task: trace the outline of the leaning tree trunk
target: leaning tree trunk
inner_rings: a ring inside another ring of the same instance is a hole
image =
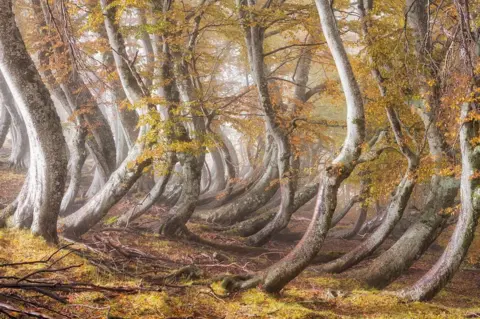
[[[348,253],[339,258],[320,267],[319,270],[326,272],[341,272],[355,265],[371,254],[380,246],[390,233],[400,219],[406,206],[415,185],[415,180],[414,176],[417,165],[413,164],[409,164],[409,167],[390,202],[385,218],[380,226],[368,239]]]
[[[291,144],[285,128],[281,123],[273,104],[269,90],[266,66],[264,60],[264,39],[265,27],[260,24],[251,24],[249,19],[254,18],[245,9],[240,9],[239,14],[240,20],[245,32],[245,38],[247,49],[249,62],[253,78],[255,82],[259,99],[265,115],[266,124],[269,131],[275,139],[278,149],[278,167],[281,184],[280,182],[281,203],[277,214],[273,220],[257,233],[249,237],[248,242],[250,245],[259,246],[265,243],[275,234],[285,228],[288,224],[293,212],[296,177],[291,166],[293,157]],[[238,3],[242,6],[248,6],[247,1],[239,0]]]
[[[397,143],[402,153],[408,161],[408,167],[389,204],[384,220],[377,230],[365,241],[354,249],[339,258],[320,267],[319,270],[326,272],[341,272],[355,265],[374,252],[383,242],[386,239],[402,216],[417,180],[417,169],[419,165],[419,157],[408,146],[402,133],[400,121],[396,113],[391,107],[387,107],[387,115]]]
[[[22,169],[28,167],[28,158],[30,149],[29,144],[29,139],[25,123],[10,90],[5,80],[1,74],[0,76],[0,105],[2,103],[7,110],[11,119],[11,126],[12,148],[9,160],[10,165],[16,168]]]
[[[331,219],[337,203],[337,192],[341,184],[351,173],[355,167],[360,154],[365,132],[363,103],[361,94],[336,24],[335,18],[328,0],[315,0],[319,14],[324,34],[338,70],[339,75],[346,100],[347,110],[347,134],[341,152],[326,169],[320,180],[319,192],[317,196],[317,201],[312,220],[303,238],[289,254],[267,269],[247,281],[233,284],[231,288],[236,289],[250,287],[260,284],[263,289],[269,292],[278,292],[290,281],[300,274],[310,263],[318,253],[329,229]]]
[[[236,224],[231,227],[227,230],[228,233],[238,235],[244,237],[250,236],[254,234],[263,228],[274,218],[278,211],[278,207],[273,207],[263,212],[263,208],[258,211],[256,216]],[[312,199],[313,199],[318,192],[319,183],[312,183],[314,184],[307,185],[300,189],[295,193],[294,203],[292,208],[295,212],[303,206]]]
[[[71,146],[69,168],[70,166],[70,183],[62,201],[61,213],[65,214],[74,201],[80,187],[81,173],[85,159],[87,148],[96,165],[94,181],[95,185],[103,185],[114,168],[112,145],[110,137],[113,138],[105,119],[102,114],[97,103],[88,100],[94,99],[87,87],[80,90],[73,88],[74,92],[70,92],[66,84],[62,85],[58,82],[70,82],[63,78],[57,79],[51,70],[63,64],[51,60],[56,59],[63,62],[65,57],[70,53],[65,44],[65,39],[54,37],[56,44],[49,40],[42,42],[38,55],[42,75],[48,84],[49,90],[62,106],[67,114],[74,119],[75,131],[74,142]],[[52,35],[48,31],[47,21],[53,21],[45,16],[48,10],[40,0],[32,0],[35,22],[41,36],[47,39],[52,39]],[[65,73],[65,68],[73,68],[71,58],[66,58],[67,64],[62,70],[56,70],[58,74],[65,74],[65,78],[76,78],[78,83],[83,81],[75,71],[69,70]],[[85,138],[89,130],[93,138]],[[97,141],[104,141],[99,145]]]
[[[172,174],[173,169],[175,164],[175,154],[171,153],[172,154],[167,154],[168,159],[165,162],[164,175],[160,177],[160,178],[150,192],[137,204],[126,213],[121,216],[115,224],[120,227],[124,227],[128,226],[131,222],[140,217],[148,211],[153,205],[159,201],[159,199],[163,194]]]
[[[353,197],[352,197],[344,207],[341,211],[336,214],[333,215],[330,227],[331,228],[335,227],[348,213],[352,208],[355,204],[361,201],[361,197],[357,195]]]
[[[344,230],[331,234],[331,237],[335,238],[350,239],[351,239],[357,235],[361,228],[364,224],[366,220],[368,210],[368,206],[367,206],[363,203],[362,203],[359,214],[356,221],[354,225],[351,229],[345,230]]]
[[[431,191],[425,207],[423,215],[410,227],[394,245],[381,255],[374,260],[367,268],[362,270],[355,274],[355,277],[365,282],[370,286],[377,288],[383,288],[389,284],[397,278],[417,260],[436,238],[446,224],[449,214],[443,214],[442,210],[453,205],[456,196],[458,192],[459,184],[453,177],[433,176],[430,186]]]
[[[343,230],[336,233],[332,234],[332,237],[337,238],[350,239],[357,235],[361,228],[364,224],[366,220],[368,209],[368,205],[366,201],[368,197],[370,192],[371,178],[368,178],[369,170],[365,170],[359,173],[359,175],[362,178],[361,183],[361,189],[359,199],[362,201],[359,214],[353,228],[348,230]],[[350,201],[355,198],[354,196]]]
[[[451,279],[462,263],[472,242],[480,213],[480,179],[477,174],[480,169],[480,144],[472,145],[471,141],[479,137],[479,122],[475,120],[473,116],[469,118],[472,114],[478,114],[478,106],[473,103],[464,103],[462,107],[460,135],[460,143],[462,158],[462,171],[460,184],[461,206],[461,210],[456,227],[448,244],[443,254],[433,267],[421,278],[413,285],[399,292],[399,295],[410,300],[427,300],[433,298]]]
[[[49,93],[27,51],[19,30],[16,25],[15,19],[12,9],[12,2],[9,0],[0,2],[0,69],[3,74],[19,108],[28,130],[31,149],[29,176],[29,203],[19,203],[19,207],[28,207],[33,213],[33,220],[30,228],[33,233],[41,236],[50,242],[57,242],[57,221],[60,205],[64,191],[65,181],[67,173],[66,144],[63,136],[60,121]]]
[[[252,213],[267,203],[277,191],[279,186],[277,182],[271,185],[272,181],[278,179],[277,152],[277,148],[274,144],[270,161],[270,162],[266,168],[266,171],[262,178],[254,185],[252,189],[234,201],[206,214],[200,214],[197,216],[210,222],[226,225],[231,225],[238,221],[242,221]]]
[[[0,102],[0,148],[2,148],[5,142],[11,123],[11,117],[8,111],[2,102]]]
[[[142,138],[148,128],[142,127],[136,142],[130,151],[127,157],[117,169],[110,177],[107,182],[98,193],[93,196],[84,206],[74,213],[63,220],[63,228],[65,236],[74,237],[78,237],[82,235],[97,223],[108,213],[109,209],[121,199],[142,175],[144,169],[151,164],[151,159],[144,159],[139,162],[138,158],[143,152],[145,148],[145,144]],[[118,25],[115,21],[115,7],[109,7],[110,2],[106,0],[101,0],[102,7],[105,12],[105,27],[107,31],[109,42],[113,52],[116,66],[123,87],[129,101],[133,105],[138,103],[148,96],[138,82],[131,65],[125,61],[126,51],[123,38],[118,30]],[[149,106],[149,111],[156,112],[155,107]]]
[[[436,175],[431,178],[431,189],[427,205],[425,207],[425,212],[402,236],[397,242],[378,258],[367,268],[358,272],[356,276],[364,280],[369,284],[376,287],[384,287],[398,277],[402,272],[410,267],[414,260],[420,257],[442,230],[446,223],[448,217],[441,213],[442,209],[452,205],[458,189],[458,185],[452,178],[439,175],[443,158],[444,142],[435,121],[436,115],[440,100],[437,85],[423,85],[428,100],[423,107],[418,109],[419,115],[423,120],[431,156],[435,161]],[[409,17],[408,21],[412,26],[417,37],[417,55],[422,59],[429,48],[423,49],[424,41],[430,41],[425,35],[428,23],[427,15],[425,9],[427,5],[426,1],[415,1],[407,0],[408,12]],[[364,37],[368,35],[368,25],[366,17],[367,10],[371,10],[371,5],[367,8],[360,1],[356,7],[361,20]],[[372,73],[378,84],[382,97],[387,92],[383,84],[383,79],[378,68],[373,67]],[[371,44],[368,37],[366,43]],[[431,74],[434,76],[435,70]]]
[[[60,215],[65,216],[68,212],[71,207],[74,203],[78,192],[80,188],[82,173],[82,169],[84,165],[87,155],[85,144],[87,133],[86,129],[81,127],[76,127],[74,135],[72,141],[72,145],[70,153],[69,166],[70,174],[69,172],[70,179],[68,187],[63,197],[60,210]]]

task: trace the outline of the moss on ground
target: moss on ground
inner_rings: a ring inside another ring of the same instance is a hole
[[[222,289],[218,282],[210,283],[207,277],[187,282],[177,281],[170,287],[163,287],[161,291],[139,291],[135,293],[121,293],[90,291],[60,294],[68,300],[67,304],[58,303],[49,298],[39,297],[30,292],[22,294],[41,302],[66,315],[74,315],[81,318],[277,318],[307,319],[312,318],[463,318],[470,314],[480,312],[480,301],[473,298],[468,303],[477,307],[463,308],[461,304],[446,306],[440,302],[426,303],[407,303],[393,296],[364,288],[355,280],[316,274],[312,272],[305,272],[302,276],[293,282],[278,296],[266,294],[257,288],[229,295]],[[54,259],[65,256],[55,264],[54,269],[76,265],[80,266],[58,273],[43,273],[31,277],[37,280],[54,280],[65,283],[71,281],[82,282],[113,287],[139,287],[146,288],[151,287],[139,278],[129,278],[123,275],[106,274],[83,258],[66,250],[58,253]],[[6,263],[43,260],[59,249],[25,231],[14,230],[0,230],[0,263]],[[185,244],[166,240],[153,236],[144,236],[142,241],[151,240],[150,251],[165,255],[169,253],[179,255],[192,253],[192,247]],[[21,277],[36,270],[43,269],[47,264],[39,263],[12,267],[0,267],[0,275]],[[439,299],[454,298],[448,291]],[[5,289],[0,290],[0,294],[7,294],[11,292]],[[0,295],[0,301],[7,301]],[[175,289],[175,285],[184,287]]]

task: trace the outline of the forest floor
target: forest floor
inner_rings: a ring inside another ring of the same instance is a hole
[[[155,208],[127,229],[116,229],[107,224],[117,215],[126,211],[135,201],[131,198],[115,206],[106,222],[88,233],[80,243],[61,239],[61,249],[48,245],[41,239],[20,230],[0,230],[0,309],[7,304],[14,308],[2,315],[20,316],[24,313],[37,314],[39,318],[476,318],[480,318],[480,269],[475,267],[479,258],[472,253],[449,285],[433,301],[409,303],[367,287],[349,277],[349,273],[338,275],[317,274],[312,266],[293,281],[278,295],[269,295],[257,289],[228,294],[221,288],[220,279],[225,274],[247,274],[263,269],[286,254],[294,245],[299,234],[306,228],[312,208],[309,204],[297,214],[286,232],[278,236],[261,250],[250,249],[240,252],[233,252],[185,241],[163,238],[151,230],[164,211],[161,207]],[[436,244],[399,279],[386,290],[395,290],[413,282],[429,269],[441,253],[450,235],[446,232],[438,239]],[[11,170],[3,164],[0,168],[0,204],[5,205],[13,199],[21,186],[24,176]],[[328,238],[320,254],[325,258],[345,252],[357,245],[361,239],[343,240]],[[243,239],[225,236],[207,230],[200,224],[188,224],[191,230],[205,239],[226,245],[241,245]],[[355,214],[351,213],[339,227],[349,227],[355,222]],[[478,238],[471,250],[478,253]],[[386,249],[390,243],[386,243],[379,251]],[[359,267],[369,263],[367,259]],[[34,289],[35,285],[46,288]]]

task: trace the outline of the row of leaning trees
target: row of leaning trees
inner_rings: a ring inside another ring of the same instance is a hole
[[[78,238],[98,224],[133,187],[148,194],[115,222],[119,226],[126,226],[160,202],[170,207],[158,231],[165,236],[200,239],[185,226],[191,218],[213,224],[212,229],[247,237],[247,245],[260,246],[287,227],[293,214],[316,196],[316,204],[308,229],[292,251],[265,270],[247,278],[228,278],[228,289],[243,289],[260,285],[267,292],[278,292],[311,264],[329,232],[356,202],[362,202],[356,228],[340,236],[349,239],[361,231],[368,235],[356,248],[334,260],[320,265],[317,270],[330,273],[344,272],[374,253],[400,221],[417,186],[426,185],[420,214],[394,244],[366,267],[355,271],[355,277],[381,289],[396,279],[418,259],[452,220],[456,220],[455,230],[439,261],[415,284],[397,293],[413,301],[431,298],[455,275],[472,242],[479,215],[480,145],[478,101],[478,58],[480,39],[475,0],[434,1],[416,0],[375,2],[371,0],[339,4],[337,9],[327,0],[304,1],[274,0],[197,1],[149,0],[132,7],[113,1],[21,1],[1,0],[0,5],[0,137],[2,146],[9,131],[12,140],[11,165],[29,170],[17,198],[0,212],[1,226],[27,228],[55,244],[58,240],[57,228],[65,237]],[[377,175],[385,175],[388,160],[403,170],[394,188],[386,194],[386,203],[375,218],[366,223],[367,209]],[[319,102],[336,92],[347,113],[343,121],[314,117]],[[353,174],[360,180],[360,192],[334,215],[340,186]],[[326,145],[327,134],[344,137],[340,150]],[[93,163],[93,175],[85,189],[86,160]],[[337,80],[319,82],[318,69]],[[69,125],[61,125],[60,113],[67,117]],[[450,213],[459,204],[459,216]],[[352,47],[345,49],[346,39]]]

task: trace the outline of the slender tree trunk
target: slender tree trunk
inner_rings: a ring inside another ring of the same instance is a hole
[[[335,227],[348,213],[353,207],[356,203],[360,202],[361,199],[360,196],[353,196],[348,202],[341,211],[336,214],[333,215],[330,227],[331,228]]]
[[[215,206],[216,208],[224,204],[226,200],[232,192],[235,184],[236,173],[236,169],[231,151],[225,142],[226,139],[231,145],[231,143],[226,136],[222,136],[222,133],[218,134],[217,132],[221,132],[221,129],[216,130],[214,131],[210,129],[212,133],[216,133],[217,137],[215,142],[221,153],[223,160],[223,164],[226,170],[222,170],[224,175],[226,171],[226,179],[223,184],[221,189],[215,194],[207,196],[202,196],[198,202],[197,206],[205,205],[210,203],[213,201],[217,202]]]
[[[143,153],[145,146],[142,138],[146,131],[146,127],[142,127],[136,142],[130,151],[127,157],[112,175],[100,191],[96,194],[81,208],[71,215],[64,219],[63,224],[64,235],[71,237],[78,237],[82,235],[97,223],[108,213],[109,209],[121,199],[135,183],[142,174],[144,169],[151,164],[151,159],[145,159],[138,162],[138,157]],[[137,80],[135,72],[129,64],[125,61],[126,55],[124,40],[118,30],[118,26],[115,22],[115,7],[108,7],[110,2],[106,0],[101,0],[102,7],[105,12],[105,27],[107,31],[109,42],[113,52],[116,66],[123,87],[128,99],[131,104],[136,104],[149,95],[142,88]],[[155,108],[149,105],[149,109],[156,112]]]
[[[25,123],[20,111],[17,107],[16,102],[4,78],[0,74],[0,104],[3,104],[7,110],[11,119],[11,126],[12,148],[9,160],[10,165],[15,168],[22,169],[28,167],[29,150],[30,152],[29,139]]]
[[[368,209],[368,205],[366,200],[368,197],[370,192],[371,178],[367,175],[371,172],[368,170],[364,170],[359,173],[362,179],[361,182],[361,189],[359,199],[362,201],[358,218],[353,228],[346,231],[341,231],[337,233],[332,234],[332,237],[347,239],[350,239],[357,235],[361,228],[364,224],[366,220]]]
[[[73,144],[71,148],[70,173],[70,183],[62,203],[61,213],[64,214],[73,203],[79,190],[82,169],[85,161],[86,148],[91,155],[96,165],[96,169],[92,187],[89,190],[88,196],[101,188],[116,165],[113,160],[116,151],[112,147],[113,136],[107,123],[96,102],[78,73],[72,70],[56,70],[61,74],[66,73],[65,78],[56,79],[51,69],[58,67],[58,63],[51,62],[53,58],[69,64],[65,67],[74,69],[68,51],[65,47],[65,39],[52,37],[58,41],[54,44],[50,40],[43,42],[38,54],[39,62],[42,67],[41,72],[48,84],[52,94],[60,103],[68,115],[73,117],[76,131]],[[47,29],[52,20],[46,17],[48,10],[39,0],[32,0],[36,25],[41,35],[48,39],[52,38]],[[85,138],[89,131],[94,138]],[[83,86],[80,90],[71,85]],[[71,93],[70,89],[76,90]]]
[[[334,15],[330,6],[330,2],[326,0],[315,0],[319,14],[323,31],[337,68],[346,100],[347,110],[347,134],[341,152],[327,168],[321,176],[317,201],[312,220],[303,238],[289,254],[263,272],[245,282],[232,284],[231,288],[236,289],[250,287],[260,284],[263,289],[269,292],[277,292],[303,271],[317,255],[329,229],[331,219],[337,203],[337,192],[341,184],[352,172],[360,155],[360,147],[364,140],[364,114],[362,97],[337,27]]]
[[[175,164],[175,154],[168,154],[167,157],[165,170],[165,175],[161,176],[159,180],[152,189],[145,197],[141,202],[136,205],[126,213],[121,216],[118,220],[116,224],[120,227],[125,227],[129,224],[136,219],[140,217],[148,211],[159,199],[163,194],[172,174],[173,169]]]
[[[2,148],[5,142],[11,123],[11,117],[8,111],[1,101],[0,103],[0,148]]]
[[[442,214],[442,209],[452,206],[455,198],[458,192],[459,184],[454,178],[449,177],[433,176],[430,187],[431,191],[422,215],[403,235],[394,245],[381,255],[374,260],[367,268],[362,270],[355,274],[355,277],[366,282],[369,285],[376,288],[383,288],[397,278],[417,260],[436,238],[444,227],[449,216],[448,214]]]
[[[267,209],[265,212],[263,207],[258,211],[256,216],[241,222],[234,225],[228,229],[228,233],[229,233],[245,237],[251,236],[266,226],[275,216],[278,211],[278,207],[277,206]],[[314,183],[305,186],[297,191],[295,194],[293,210],[296,211],[299,209],[312,199],[313,199],[318,192],[319,183]]]
[[[67,172],[66,145],[62,132],[60,121],[49,93],[28,53],[20,33],[17,27],[12,9],[12,2],[8,0],[0,3],[0,68],[20,110],[27,127],[31,149],[29,176],[29,183],[30,204],[19,203],[19,207],[26,206],[33,210],[33,220],[30,228],[33,233],[43,237],[49,242],[58,242],[57,231],[57,220],[64,189]]]
[[[225,225],[231,225],[246,218],[250,214],[266,204],[276,192],[279,186],[277,182],[271,185],[271,182],[278,178],[278,169],[276,157],[277,155],[277,147],[274,145],[270,162],[263,177],[253,186],[251,190],[232,202],[221,207],[211,212],[204,214],[199,214],[199,217],[213,223],[219,223]]]
[[[413,300],[427,300],[433,298],[451,279],[462,263],[472,242],[480,213],[480,180],[477,175],[480,168],[480,144],[472,145],[471,141],[479,136],[479,122],[468,118],[472,114],[478,114],[478,106],[474,103],[463,103],[461,113],[460,143],[462,158],[462,171],[460,184],[461,210],[457,224],[450,240],[443,254],[433,267],[413,285],[399,292],[400,296]]]
[[[249,61],[260,102],[266,115],[267,128],[271,133],[275,140],[278,147],[278,166],[280,181],[281,202],[278,213],[272,221],[265,227],[254,235],[249,237],[248,242],[251,245],[258,246],[262,245],[270,239],[273,235],[286,227],[291,217],[294,203],[295,186],[296,182],[292,169],[291,164],[293,158],[290,141],[284,128],[281,124],[274,108],[269,90],[264,59],[264,36],[265,28],[259,24],[253,25],[246,20],[255,19],[253,15],[241,8],[239,11],[239,16],[244,29]],[[243,0],[237,2],[242,6],[248,6],[247,2]]]
[[[419,159],[417,155],[410,150],[402,133],[401,125],[397,115],[391,107],[387,107],[387,115],[394,133],[396,141],[399,146],[402,153],[408,161],[408,167],[389,204],[384,220],[377,230],[365,241],[354,249],[341,257],[333,261],[321,266],[319,270],[326,272],[342,272],[355,265],[374,252],[383,242],[391,232],[399,220],[400,220],[407,205],[417,179],[417,171],[419,164]]]
[[[86,129],[82,128],[76,128],[75,133],[72,140],[72,145],[70,153],[69,167],[70,173],[70,179],[68,187],[64,195],[61,203],[60,214],[61,216],[65,216],[68,212],[71,207],[74,203],[77,194],[80,188],[81,179],[82,175],[82,169],[84,164],[87,157],[87,154],[85,146],[85,142],[87,133]]]
[[[359,214],[356,221],[354,225],[351,229],[339,231],[340,232],[332,233],[330,236],[334,238],[351,239],[356,236],[361,228],[364,224],[366,220],[368,209],[365,205],[361,205]]]

